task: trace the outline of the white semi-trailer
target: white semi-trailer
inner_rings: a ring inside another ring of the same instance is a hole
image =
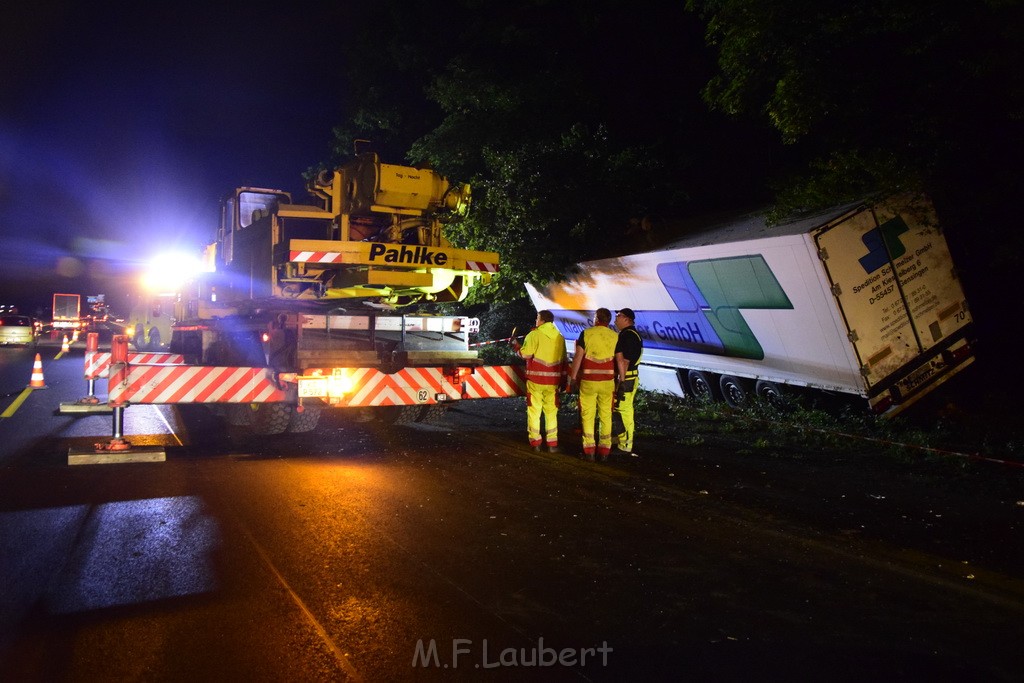
[[[755,394],[769,400],[783,399],[789,385],[864,397],[876,412],[894,415],[970,364],[974,359],[971,314],[931,203],[926,198],[905,196],[852,205],[773,226],[755,214],[690,235],[659,250],[583,263],[567,280],[540,287],[526,286],[537,309],[550,309],[570,348],[597,308],[633,308],[645,346],[639,374],[642,388],[725,400],[738,407]]]

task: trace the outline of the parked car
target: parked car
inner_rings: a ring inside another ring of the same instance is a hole
[[[12,345],[35,346],[39,336],[39,327],[31,317],[20,315],[0,315],[0,345]]]

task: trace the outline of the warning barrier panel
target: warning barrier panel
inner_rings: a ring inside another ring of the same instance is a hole
[[[87,350],[85,357],[84,375],[86,379],[108,378],[111,359],[111,352],[94,352],[90,354]],[[134,352],[127,355],[128,364],[161,364],[184,365],[184,355],[167,353]]]
[[[431,404],[440,402],[457,400],[461,397],[459,389],[449,381],[440,368],[432,367],[423,368],[406,368],[390,374],[373,368],[352,369],[347,379],[351,387],[351,391],[335,403],[341,406],[362,407]]]
[[[337,405],[351,407],[363,407],[429,404],[459,400],[463,398],[500,398],[526,394],[523,369],[509,366],[476,367],[474,374],[465,378],[463,387],[453,384],[442,368],[431,367],[417,368],[407,368],[390,374],[371,368],[353,369],[348,379],[353,390],[342,399],[331,401]]]
[[[111,379],[108,383],[109,402],[114,405],[126,403],[141,404],[206,403],[245,403],[284,402],[290,398],[285,390],[280,389],[274,381],[271,372],[264,368],[193,366],[145,365],[129,365],[127,375],[122,382]]]
[[[466,378],[464,386],[464,396],[469,399],[488,398],[497,398],[526,395],[525,378],[525,366],[507,366],[483,366],[476,368],[473,374]]]
[[[129,363],[127,375],[121,382],[111,378],[107,386],[110,404],[237,403],[282,402],[295,400],[294,384],[282,385],[275,383],[272,371],[265,368],[256,368],[156,365],[133,365]],[[525,369],[518,366],[485,366],[476,368],[473,374],[465,378],[462,386],[453,383],[440,367],[408,368],[389,374],[374,368],[349,368],[345,377],[346,393],[339,397],[299,392],[308,397],[322,396],[334,405],[342,407],[361,407],[421,405],[468,399],[499,398],[525,395]]]

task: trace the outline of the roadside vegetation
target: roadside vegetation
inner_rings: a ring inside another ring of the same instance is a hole
[[[954,414],[932,414],[907,417],[881,418],[847,402],[832,398],[798,401],[783,411],[761,401],[755,401],[749,409],[736,410],[721,402],[698,401],[654,392],[640,391],[635,399],[638,436],[668,438],[682,445],[729,444],[743,452],[781,455],[787,452],[830,451],[846,453],[860,451],[882,452],[902,461],[943,461],[962,468],[977,460],[1024,462],[1024,440],[1007,430],[988,428]]]

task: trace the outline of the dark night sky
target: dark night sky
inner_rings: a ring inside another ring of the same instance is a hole
[[[106,285],[106,277],[172,246],[195,252],[213,236],[219,199],[236,185],[251,184],[302,192],[302,171],[328,156],[332,126],[342,121],[345,95],[337,41],[345,39],[346,23],[322,8],[311,17],[298,2],[275,10],[139,3],[133,9],[98,10],[92,5],[43,1],[6,11],[0,32],[0,240],[3,256],[0,301],[28,308],[46,304],[55,289],[89,294]]]

